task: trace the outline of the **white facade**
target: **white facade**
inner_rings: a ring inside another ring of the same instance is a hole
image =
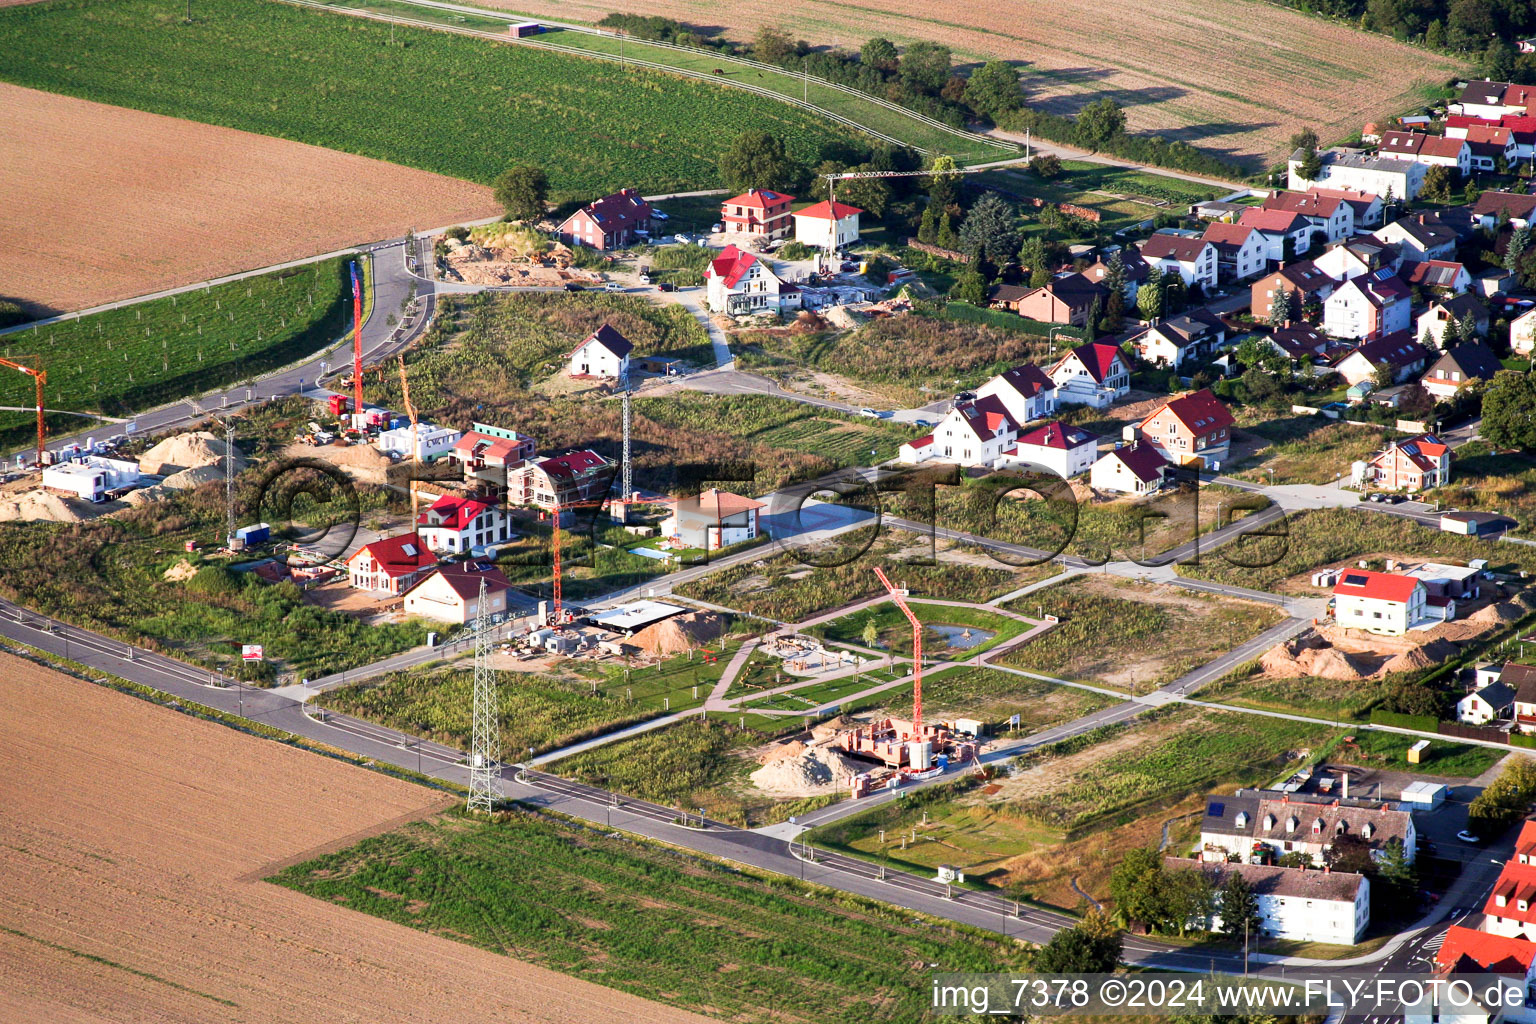
[[[1510,322],[1510,340],[1513,351],[1523,355],[1529,355],[1536,351],[1536,308],[1532,308]]]
[[[568,366],[568,373],[574,376],[581,375],[615,379],[619,379],[627,375],[629,367],[629,354],[617,355],[595,337],[589,339],[571,353]]]
[[[83,460],[61,463],[43,468],[42,485],[45,489],[65,492],[94,503],[105,501],[109,492],[135,486],[141,480],[137,462],[90,456]]]
[[[1054,414],[1057,404],[1057,390],[1055,386],[1037,388],[1032,395],[1025,392],[1029,390],[1027,382],[1024,391],[1006,376],[1001,374],[992,378],[977,389],[978,398],[996,397],[1016,424],[1025,424]]]
[[[1194,260],[1181,260],[1170,258],[1144,257],[1149,265],[1156,266],[1165,273],[1178,273],[1187,287],[1199,283],[1203,289],[1212,289],[1218,285],[1218,261],[1215,247],[1207,242]]]
[[[745,265],[722,272],[716,268],[723,262],[718,258],[706,272],[706,299],[711,310],[736,315],[745,315],[766,311],[777,312],[787,309],[800,309],[801,297],[798,287],[786,286],[760,258],[753,257],[749,262],[744,259],[739,261]]]
[[[1356,339],[1386,336],[1412,327],[1411,304],[1406,298],[1388,302],[1380,307],[1367,296],[1357,281],[1351,279],[1334,291],[1323,303],[1323,330],[1335,338]]]
[[[684,547],[708,550],[715,550],[754,539],[759,533],[759,509],[750,508],[725,517],[718,521],[695,515],[674,513],[660,524],[660,536],[674,539]]]
[[[929,444],[919,447],[916,442],[903,445],[899,457],[903,462],[939,461],[967,467],[991,467],[996,465],[1007,450],[1013,447],[1017,437],[1017,426],[1008,416],[975,411],[973,402],[956,406],[934,429]],[[993,399],[993,403],[1001,414],[1001,403]],[[979,398],[977,403],[989,401]]]
[[[859,211],[839,203],[838,216],[835,220],[830,216],[814,212],[825,208],[823,203],[793,215],[796,241],[814,248],[827,249],[830,240],[833,248],[842,249],[859,240]]]
[[[1421,585],[1414,587],[1411,597],[1406,601],[1400,601],[1345,594],[1336,594],[1335,617],[1338,624],[1345,627],[1360,629],[1383,635],[1403,635],[1414,625],[1424,619],[1426,607],[1426,589]]]
[[[1003,465],[1028,464],[1047,469],[1064,478],[1068,479],[1090,470],[1097,460],[1098,439],[1090,434],[1089,439],[1076,446],[1068,448],[1042,444],[1018,442],[1004,460]]]
[[[502,508],[483,505],[473,517],[461,518],[458,514],[436,522],[428,522],[430,513],[423,514],[416,532],[425,547],[440,554],[467,554],[477,549],[509,540],[511,536],[511,517]]]
[[[1161,488],[1163,481],[1161,475],[1146,478],[1134,471],[1121,454],[1129,449],[1123,448],[1106,453],[1094,462],[1089,473],[1090,486],[1095,490],[1113,493],[1138,494],[1152,493]]]
[[[403,614],[453,624],[466,624],[475,620],[479,612],[478,592],[469,597],[461,596],[440,572],[433,572],[403,596]],[[487,586],[486,611],[488,616],[503,613],[507,610],[507,592],[504,588]]]
[[[432,462],[450,453],[454,445],[462,435],[462,431],[426,424],[419,424],[415,427],[417,446],[415,457],[420,462]],[[411,458],[412,427],[408,425],[379,433],[374,445],[383,454]]]
[[[1504,707],[1495,707],[1487,698],[1484,689],[1466,695],[1456,704],[1457,720],[1466,724],[1483,725],[1498,719],[1504,711],[1511,707],[1510,703],[1504,703]],[[1504,695],[1501,701],[1512,700],[1506,688],[1499,686],[1496,692]]]
[[[1354,900],[1307,895],[1304,891],[1296,894],[1256,893],[1260,935],[1304,942],[1319,942],[1340,945],[1355,945],[1364,933],[1370,921],[1370,891],[1368,878],[1360,876]],[[1212,931],[1225,931],[1219,911],[1212,918]],[[1280,869],[1303,872],[1308,869]]]
[[[1371,156],[1343,150],[1330,150],[1319,154],[1323,161],[1319,178],[1314,181],[1301,176],[1298,169],[1301,161],[1293,157],[1288,163],[1288,189],[1295,191],[1305,191],[1315,184],[1330,189],[1343,189],[1409,200],[1415,199],[1422,186],[1428,165],[1409,160]]]

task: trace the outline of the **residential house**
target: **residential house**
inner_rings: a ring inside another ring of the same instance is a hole
[[[1308,155],[1302,149],[1296,150],[1288,160],[1288,189],[1305,190],[1318,183],[1324,186],[1317,191],[1341,189],[1413,201],[1421,189],[1428,165],[1415,160],[1368,154],[1358,150],[1334,148],[1319,152],[1321,168],[1318,180],[1310,180],[1301,176],[1298,169]]]
[[[1231,202],[1223,200],[1206,200],[1191,204],[1189,208],[1190,215],[1203,220],[1220,221],[1234,224],[1243,212],[1251,207],[1246,204]]]
[[[455,444],[448,457],[461,466],[465,482],[490,484],[496,490],[505,488],[509,472],[536,456],[536,443],[533,439],[516,431],[481,423],[473,423],[470,431],[465,433]]]
[[[1178,272],[1187,287],[1198,284],[1204,289],[1214,289],[1218,281],[1218,266],[1215,246],[1201,238],[1158,231],[1142,244],[1139,255],[1150,265],[1158,267],[1166,273]]]
[[[1536,956],[1536,942],[1497,934],[1458,924],[1447,929],[1435,957],[1436,973],[1462,976],[1479,973],[1487,973],[1528,977],[1533,960]],[[1450,1020],[1466,1021],[1465,1010],[1458,1009],[1441,1012],[1426,1019],[1405,1018],[1405,1024],[1449,1024]]]
[[[428,423],[419,423],[414,426],[407,425],[380,432],[374,440],[374,447],[383,454],[403,459],[412,459],[424,463],[431,463],[451,453],[455,445],[462,436],[462,432],[452,428],[441,427]]]
[[[1303,323],[1272,330],[1267,337],[1268,342],[1279,353],[1290,360],[1293,365],[1308,364],[1326,351],[1329,343],[1327,336],[1320,331]]]
[[[463,625],[476,621],[480,612],[480,592],[482,581],[485,588],[485,614],[497,621],[508,612],[511,584],[500,570],[491,564],[469,561],[444,564],[431,572],[403,593],[403,612],[409,616],[416,616],[456,625]]]
[[[1320,197],[1338,198],[1352,209],[1353,223],[1350,231],[1358,231],[1369,230],[1380,225],[1383,218],[1383,203],[1379,195],[1368,192],[1344,188],[1337,189],[1315,188],[1310,191]]]
[[[1181,465],[1193,463],[1214,464],[1225,458],[1231,444],[1231,428],[1235,420],[1225,405],[1208,389],[1201,389],[1172,399],[1141,421],[1137,428],[1138,437],[1154,446],[1171,462]]]
[[[1297,215],[1305,219],[1312,238],[1320,235],[1325,242],[1334,243],[1350,236],[1355,230],[1354,207],[1339,194],[1328,195],[1314,189],[1304,192],[1278,190],[1265,197],[1261,210]],[[1310,246],[1310,237],[1308,244],[1295,251],[1303,251]]]
[[[1251,207],[1242,216],[1238,223],[1242,227],[1249,228],[1259,235],[1263,248],[1263,259],[1282,262],[1310,250],[1317,230],[1312,222],[1304,216],[1292,211]]]
[[[684,548],[712,551],[755,539],[759,534],[759,515],[765,503],[712,487],[696,496],[679,499],[674,506],[673,513],[660,524],[660,536]]]
[[[859,217],[865,211],[842,202],[834,204],[827,199],[792,214],[796,241],[814,248],[839,250],[859,240]]]
[[[413,532],[372,542],[359,548],[346,562],[349,583],[353,588],[397,595],[410,587],[414,582],[437,564],[438,556],[427,548]]]
[[[1013,448],[1005,454],[1004,465],[1026,464],[1047,469],[1066,480],[1090,469],[1097,459],[1099,437],[1081,428],[1064,424],[1059,421],[1052,421],[1019,436]]]
[[[1133,247],[1126,247],[1118,250],[1122,267],[1122,276],[1124,281],[1123,296],[1126,308],[1134,307],[1137,297],[1137,290],[1148,281],[1151,268],[1139,250]],[[1103,285],[1110,272],[1111,255],[1103,257],[1096,263],[1086,268],[1082,273],[1090,280]]]
[[[1522,115],[1529,112],[1530,104],[1536,100],[1536,88],[1484,79],[1485,80],[1467,82],[1458,98],[1450,104],[1448,109],[1451,114],[1479,118],[1499,118],[1506,114]]]
[[[1294,293],[1295,308],[1299,310],[1312,305],[1320,306],[1340,283],[1319,268],[1312,259],[1291,263],[1282,263],[1279,269],[1255,281],[1251,287],[1251,310],[1254,317],[1267,320],[1270,316],[1275,296],[1282,291]]]
[[[1374,381],[1378,367],[1386,364],[1392,368],[1392,384],[1402,383],[1421,372],[1429,363],[1429,351],[1413,339],[1410,331],[1401,331],[1373,341],[1365,342],[1334,365],[1334,369],[1351,385]]]
[[[1080,327],[1086,325],[1089,312],[1096,301],[1102,310],[1108,295],[1107,290],[1080,273],[1071,273],[1053,279],[1043,286],[1033,290],[1018,301],[1017,310],[1021,316],[1048,323],[1061,323]]]
[[[994,467],[1018,438],[1019,427],[996,394],[955,405],[934,429],[932,434],[903,445],[898,455],[898,461],[910,464],[927,461],[939,461],[967,467]]]
[[[1119,346],[1105,342],[1092,342],[1069,350],[1047,373],[1056,386],[1056,405],[1085,404],[1097,409],[1105,408],[1129,392],[1131,380],[1130,367]]]
[[[1265,236],[1252,226],[1214,222],[1206,227],[1201,239],[1215,246],[1218,266],[1218,280],[1231,281],[1245,280],[1263,272],[1269,248]],[[1292,215],[1293,219],[1305,225]]]
[[[610,324],[605,323],[587,337],[567,355],[568,373],[574,377],[594,377],[623,380],[628,377],[632,343]]]
[[[742,194],[726,200],[722,205],[722,221],[726,232],[743,234],[766,240],[786,237],[793,229],[790,207],[795,197],[769,190],[753,188]]]
[[[1464,178],[1472,169],[1471,153],[1466,140],[1450,138],[1412,131],[1389,131],[1383,133],[1378,151],[1381,156],[1411,160],[1430,166],[1446,166]]]
[[[1501,166],[1507,168],[1514,163],[1517,157],[1515,141],[1511,127],[1478,125],[1469,126],[1466,132],[1465,141],[1470,153],[1470,163],[1474,170],[1495,171]]]
[[[1536,667],[1506,662],[1501,669],[1500,681],[1513,688],[1515,692],[1513,709],[1516,724],[1520,731],[1526,733],[1536,732]]]
[[[1217,892],[1234,875],[1243,878],[1257,903],[1257,937],[1347,945],[1358,944],[1370,921],[1370,884],[1366,875],[1246,863],[1212,862],[1170,857],[1164,861],[1167,872],[1199,871]],[[1245,926],[1225,923],[1220,915],[1219,907],[1209,920],[1210,931],[1240,933]]]
[[[1513,145],[1513,161],[1529,161],[1536,157],[1536,117],[1525,115],[1504,115],[1500,120],[1500,126],[1510,129]]]
[[[1380,635],[1402,635],[1425,619],[1427,592],[1423,582],[1411,576],[1360,569],[1346,569],[1341,572],[1333,591],[1335,621],[1343,627],[1363,629]]]
[[[428,549],[439,554],[465,554],[486,546],[507,541],[512,535],[509,514],[503,509],[480,501],[446,493],[435,500],[432,505],[418,516],[416,534]]]
[[[1359,483],[1383,490],[1417,492],[1449,483],[1451,478],[1452,456],[1450,447],[1432,434],[1426,433],[1405,439],[1390,441],[1364,464]]]
[[[988,290],[988,307],[1018,312],[1019,301],[1036,290],[1025,285],[1018,285],[1002,283],[998,283],[990,286]]]
[[[509,503],[536,507],[547,512],[578,502],[593,502],[606,498],[614,475],[613,464],[589,449],[569,452],[555,457],[526,462],[508,474],[507,499]]]
[[[1445,260],[1428,260],[1420,262],[1404,262],[1401,274],[1411,287],[1418,287],[1433,293],[1455,295],[1466,292],[1471,288],[1472,278],[1462,263]]]
[[[1460,339],[1460,324],[1470,319],[1478,336],[1486,337],[1489,327],[1489,310],[1483,302],[1471,294],[1467,293],[1433,301],[1418,317],[1415,326],[1416,335],[1423,341],[1441,348],[1458,344]]]
[[[1138,495],[1149,494],[1160,490],[1166,483],[1172,466],[1155,447],[1137,440],[1107,452],[1094,463],[1090,471],[1090,486],[1097,491]]]
[[[1384,268],[1349,280],[1335,289],[1323,303],[1323,327],[1328,334],[1340,338],[1375,339],[1408,329],[1411,324],[1412,292],[1393,270]]]
[[[1529,225],[1533,219],[1533,213],[1536,209],[1536,195],[1498,191],[1488,191],[1480,194],[1472,207],[1472,214],[1484,228],[1496,228],[1504,220],[1516,227]]]
[[[1399,219],[1372,232],[1373,237],[1398,247],[1405,261],[1446,260],[1454,258],[1460,238],[1456,228],[1433,213],[1417,213]]]
[[[1259,790],[1239,789],[1233,796],[1208,796],[1200,830],[1200,845],[1203,859],[1213,859],[1213,855],[1233,857],[1244,864],[1277,859],[1287,854],[1303,854],[1322,867],[1336,837],[1350,834],[1364,841],[1373,859],[1380,859],[1393,847],[1400,848],[1409,861],[1416,859],[1417,835],[1411,812],[1376,802]]]
[[[1502,682],[1494,682],[1466,695],[1456,703],[1457,721],[1474,725],[1484,725],[1508,717],[1513,713],[1514,691],[1510,686]]]
[[[1482,341],[1473,341],[1447,350],[1426,371],[1420,383],[1436,399],[1452,398],[1463,387],[1473,380],[1490,381],[1503,367],[1494,352]]]
[[[1353,237],[1347,241],[1327,248],[1324,253],[1313,260],[1316,267],[1337,281],[1342,282],[1383,269],[1395,269],[1402,263],[1402,255],[1398,248],[1369,235]]]
[[[1536,939],[1536,871],[1536,821],[1525,821],[1517,838],[1513,857],[1507,859],[1483,906],[1483,930],[1491,934],[1530,941]]]
[[[706,269],[706,300],[711,310],[732,315],[746,315],[761,312],[777,312],[800,308],[802,297],[797,286],[782,281],[759,255],[731,244],[722,249]]]
[[[1510,340],[1513,353],[1529,356],[1536,352],[1536,306],[1510,321]]]
[[[1016,424],[1022,425],[1054,414],[1057,402],[1057,386],[1048,374],[1035,364],[1022,364],[990,379],[976,390],[978,398],[996,397]]]
[[[1196,309],[1156,322],[1134,340],[1139,358],[1146,362],[1178,369],[1191,361],[1209,360],[1226,338],[1226,326],[1219,316],[1203,308]]]
[[[1474,276],[1471,291],[1481,297],[1492,298],[1505,294],[1517,283],[1514,274],[1501,267],[1495,266],[1483,269]]]
[[[650,205],[633,188],[626,188],[590,203],[570,215],[556,230],[556,236],[566,245],[583,245],[601,250],[626,247],[638,243],[648,236],[652,226],[652,211]]]

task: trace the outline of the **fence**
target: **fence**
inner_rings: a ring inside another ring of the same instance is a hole
[[[925,243],[913,237],[909,237],[904,241],[907,247],[959,263],[965,264],[970,262],[970,256],[966,254]]]

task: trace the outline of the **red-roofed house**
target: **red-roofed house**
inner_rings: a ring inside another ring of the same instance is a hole
[[[1441,973],[1467,973],[1469,965],[1487,972],[1499,974],[1526,975],[1536,955],[1536,942],[1459,925],[1452,925],[1446,933],[1435,958],[1437,967]]]
[[[512,430],[476,423],[455,444],[449,457],[461,466],[466,481],[489,483],[498,488],[505,487],[508,473],[536,455],[535,439]]]
[[[1230,447],[1233,418],[1226,406],[1208,389],[1201,389],[1170,400],[1138,424],[1139,436],[1154,446],[1171,462],[1182,465],[1194,462],[1217,462],[1225,457]]]
[[[1321,197],[1334,197],[1340,199],[1352,208],[1353,226],[1351,230],[1363,230],[1379,226],[1383,217],[1383,205],[1379,195],[1348,188],[1334,189],[1318,187],[1310,191]]]
[[[1156,232],[1141,245],[1140,255],[1150,265],[1159,267],[1165,272],[1178,272],[1187,286],[1199,283],[1205,290],[1217,286],[1218,268],[1215,247],[1201,238],[1162,232]]]
[[[1424,583],[1415,577],[1360,569],[1343,569],[1334,588],[1334,616],[1339,625],[1385,635],[1402,635],[1425,618],[1427,593]]]
[[[1130,387],[1130,370],[1127,360],[1118,346],[1105,342],[1094,342],[1071,349],[1047,372],[1057,388],[1056,399],[1058,405],[1085,404],[1098,409],[1106,408],[1116,400],[1128,394]]]
[[[1468,127],[1464,140],[1469,150],[1472,168],[1478,170],[1495,170],[1501,159],[1507,166],[1516,160],[1516,147],[1511,128],[1478,124]]]
[[[1332,243],[1349,236],[1354,231],[1354,207],[1338,195],[1328,195],[1314,189],[1306,192],[1278,190],[1266,197],[1262,205],[1263,210],[1297,214],[1305,219],[1315,234],[1322,234],[1326,242]]]
[[[1383,365],[1391,366],[1392,383],[1402,383],[1424,370],[1429,362],[1429,351],[1413,338],[1411,331],[1403,330],[1362,344],[1334,364],[1335,371],[1351,385],[1374,381],[1378,368]]]
[[[764,503],[729,492],[712,488],[694,497],[681,499],[676,504],[672,515],[661,523],[660,535],[685,548],[715,550],[757,538],[759,530],[759,511],[765,507]]]
[[[1383,490],[1417,492],[1447,484],[1451,481],[1452,453],[1450,447],[1433,434],[1426,433],[1402,440],[1390,442],[1366,462],[1359,483]]]
[[[1057,387],[1044,370],[1034,364],[1022,364],[992,378],[977,389],[978,397],[997,396],[1014,422],[1022,425],[1055,413]]]
[[[1536,866],[1532,859],[1536,854],[1536,822],[1526,821],[1517,840],[1515,856],[1506,862],[1483,908],[1485,930],[1494,935],[1529,940],[1536,939]]]
[[[726,231],[749,235],[769,240],[787,236],[793,228],[790,206],[795,197],[769,190],[753,188],[722,203],[722,220]]]
[[[832,202],[825,200],[793,213],[796,241],[818,249],[826,249],[830,243],[834,249],[841,249],[859,240],[859,217],[864,211],[848,204],[837,203],[834,211]]]
[[[404,593],[403,607],[404,613],[453,624],[467,624],[478,617],[480,583],[484,580],[486,592],[486,615],[499,617],[508,609],[508,592],[513,588],[501,571],[492,565],[470,561],[445,564],[423,578]]]
[[[1165,484],[1171,465],[1155,447],[1137,440],[1106,453],[1094,463],[1090,471],[1090,486],[1099,491],[1133,494],[1146,494],[1155,492]]]
[[[969,467],[979,466],[992,467],[998,464],[1005,451],[1012,448],[1018,435],[1018,427],[996,394],[956,405],[928,437],[903,445],[898,458],[907,463],[938,461]]]
[[[532,506],[552,512],[557,505],[600,499],[606,495],[612,480],[611,463],[591,450],[581,450],[534,462],[527,462],[508,475],[508,503]]]
[[[1081,428],[1064,424],[1059,421],[1052,421],[1020,436],[1012,449],[1005,453],[1004,462],[1010,466],[1024,463],[1045,468],[1064,478],[1070,478],[1088,470],[1097,460],[1098,436]]]
[[[1436,259],[1404,264],[1402,271],[1409,285],[1434,290],[1441,290],[1454,294],[1460,294],[1471,288],[1471,277],[1463,264],[1453,261]]]
[[[424,545],[414,533],[410,533],[373,542],[358,549],[347,561],[349,583],[354,588],[394,594],[400,594],[437,563],[438,557]]]
[[[1262,208],[1250,208],[1243,213],[1238,223],[1251,229],[1257,233],[1264,248],[1264,257],[1269,260],[1282,261],[1306,252],[1312,247],[1314,235],[1318,230],[1308,218],[1294,211]],[[1306,193],[1287,193],[1305,195]],[[1343,205],[1335,200],[1337,206]]]
[[[1323,328],[1329,334],[1337,338],[1376,339],[1411,328],[1412,290],[1388,267],[1353,278],[1335,289],[1324,302]]]
[[[591,203],[572,214],[556,230],[557,237],[566,245],[584,245],[599,249],[622,248],[638,241],[651,230],[651,207],[634,189],[624,189]]]
[[[507,540],[511,537],[510,518],[506,511],[483,502],[448,494],[438,498],[417,520],[417,534],[428,549],[439,553],[460,554]]]
[[[1243,280],[1263,272],[1268,249],[1265,237],[1249,225],[1214,222],[1207,225],[1201,239],[1216,247],[1219,280]],[[1245,219],[1253,211],[1244,214]]]
[[[1411,131],[1385,131],[1378,151],[1381,156],[1409,160],[1432,166],[1447,166],[1465,177],[1472,167],[1470,150],[1466,141]]]
[[[747,315],[764,311],[779,312],[785,309],[798,309],[801,304],[801,294],[795,285],[783,283],[760,256],[732,244],[725,247],[711,262],[705,273],[707,303],[712,310],[733,315]]]
[[[1102,310],[1110,294],[1107,289],[1079,272],[1054,278],[1045,285],[1032,290],[1019,299],[1015,307],[1020,315],[1045,323],[1058,323],[1085,327],[1088,314],[1096,301]]]

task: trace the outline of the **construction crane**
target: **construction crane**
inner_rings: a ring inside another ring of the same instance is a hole
[[[556,503],[552,512],[553,519],[552,538],[553,571],[552,584],[552,619],[550,624],[558,626],[563,624],[563,609],[561,535],[561,521],[565,512],[579,508],[599,508],[608,502],[608,498]]]
[[[836,211],[835,183],[840,180],[905,177],[934,177],[977,173],[996,168],[981,166],[977,166],[938,171],[933,170],[905,171],[849,171],[823,174],[822,178],[827,181],[829,205],[832,218],[832,228],[829,232],[825,249],[829,257],[836,251]]]
[[[402,403],[411,422],[411,459],[413,464],[419,464],[418,434],[418,414],[410,398],[406,368],[403,353],[399,357],[399,376],[402,392]],[[418,509],[418,496],[416,475],[413,471],[409,485],[411,500],[411,519],[413,532],[417,529]]]
[[[8,359],[0,358],[0,366],[8,367],[33,377],[35,386],[36,422],[37,437],[36,446],[38,466],[42,466],[45,444],[44,392],[47,376],[46,372],[40,368],[28,367]]]
[[[922,715],[922,624],[905,601],[906,591],[896,587],[891,583],[883,569],[877,566],[873,571],[890,594],[893,601],[904,614],[912,625],[914,672],[913,725],[914,741],[921,743],[923,738]]]

